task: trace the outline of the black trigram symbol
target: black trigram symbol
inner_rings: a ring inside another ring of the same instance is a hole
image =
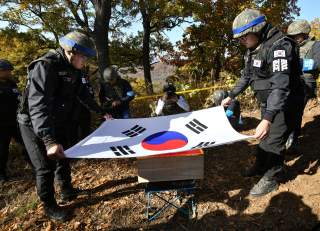
[[[123,134],[130,137],[134,137],[140,134],[146,130],[146,128],[144,128],[138,125],[136,125],[130,129],[123,132],[121,133]]]
[[[131,154],[135,154],[135,152],[131,150],[128,146],[117,146],[115,147],[113,146],[109,148],[114,152],[114,154],[117,156],[127,155]]]
[[[215,145],[215,141],[211,142],[201,142],[197,145],[191,148],[194,149],[201,148],[205,148],[213,145],[214,143]]]
[[[208,128],[207,126],[201,123],[196,119],[193,119],[193,120],[186,124],[185,126],[194,132],[198,134],[199,134],[204,131],[204,130]]]

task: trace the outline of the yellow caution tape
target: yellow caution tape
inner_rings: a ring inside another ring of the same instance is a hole
[[[202,88],[192,89],[183,91],[175,92],[178,94],[184,94],[194,92],[203,91],[213,89],[226,87],[224,86],[212,86],[210,87]],[[136,97],[134,100],[137,100],[150,99],[162,96],[164,94],[155,94],[157,95],[152,95]]]

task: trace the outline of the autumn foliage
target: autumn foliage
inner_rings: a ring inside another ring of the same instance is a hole
[[[100,70],[109,65],[116,65],[120,67],[127,67],[129,71],[135,71],[138,66],[144,68],[145,91],[150,95],[153,91],[153,86],[150,63],[157,59],[178,67],[176,74],[179,80],[197,86],[202,82],[214,83],[223,80],[220,73],[227,72],[238,76],[242,66],[241,55],[242,51],[237,41],[232,38],[232,22],[236,15],[246,8],[259,8],[273,25],[285,28],[299,13],[296,0],[277,1],[273,0],[218,0],[214,1],[202,0],[198,1],[182,0],[167,1],[149,0],[122,1],[116,0],[107,1],[103,4],[97,1],[76,0],[78,1],[64,0],[36,1],[31,0],[23,1],[7,1],[1,0],[0,19],[3,23],[0,40],[1,46],[0,57],[9,59],[16,67],[15,73],[19,76],[25,75],[28,63],[46,50],[57,45],[59,37],[71,30],[76,29],[83,31],[94,39],[98,52],[98,58],[91,63]],[[165,33],[184,24],[185,29],[182,39],[175,44],[171,44]],[[312,34],[319,38],[319,18],[312,23],[313,30]],[[133,34],[126,31],[132,26],[141,28],[139,33]],[[105,23],[101,26],[102,19]]]

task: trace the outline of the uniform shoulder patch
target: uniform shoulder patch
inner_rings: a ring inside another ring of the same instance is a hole
[[[274,58],[282,57],[286,57],[286,53],[285,50],[275,50],[274,53]]]

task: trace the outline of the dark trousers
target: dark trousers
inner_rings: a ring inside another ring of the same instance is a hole
[[[269,135],[259,143],[258,148],[257,155],[264,155],[275,156],[273,155],[283,156],[285,149],[285,145],[290,133],[294,130],[296,125],[301,117],[301,108],[303,104],[303,96],[298,96],[293,99],[291,98],[287,106],[286,110],[278,112],[274,118],[272,123],[271,123]],[[265,112],[265,108],[263,106],[261,109],[261,116],[263,116]],[[276,159],[280,160],[284,159],[275,157],[270,159]],[[273,167],[272,165],[277,165],[276,161],[269,166]]]
[[[228,118],[230,123],[231,124],[233,128],[237,130],[239,127],[239,117],[233,116],[235,117]]]
[[[282,155],[285,149],[285,144],[287,139],[289,135],[289,130],[287,122],[285,117],[285,113],[283,111],[279,111],[274,118],[273,122],[271,124],[269,134],[265,139],[261,140],[261,141],[258,146],[258,150],[261,150],[265,152],[265,153],[269,153],[278,155]],[[261,109],[262,117],[264,113],[264,108]]]
[[[23,140],[29,156],[36,173],[36,186],[38,195],[41,201],[45,203],[49,203],[55,200],[54,193],[55,193],[54,186],[54,178],[56,177],[58,183],[62,189],[66,188],[71,187],[71,171],[68,159],[58,160],[59,161],[49,159],[46,153],[46,149],[42,140],[37,137],[31,127],[25,125],[19,124],[20,129]],[[63,145],[64,141],[67,141],[67,137],[63,137],[63,133],[61,133],[58,141]]]
[[[6,173],[6,167],[8,158],[9,150],[9,145],[12,137],[13,138],[15,135],[15,126],[1,126],[0,129],[0,175],[5,175]]]
[[[299,118],[294,129],[293,138],[295,140],[297,140],[301,133],[302,119],[304,111],[305,108],[309,100],[318,97],[316,96],[317,86],[316,81],[311,81],[308,79],[305,78],[311,78],[309,77],[305,77],[304,80],[304,92],[305,94],[303,104],[300,108],[301,108],[300,112],[299,113]]]
[[[305,94],[305,104],[309,99],[316,98],[317,96],[317,84],[315,79],[312,78],[314,77],[303,77],[304,88]]]
[[[0,175],[5,175],[6,173],[7,164],[9,152],[9,146],[12,138],[13,139],[14,138],[17,143],[22,144],[23,144],[21,137],[18,131],[17,125],[11,125],[9,126],[0,126]],[[23,153],[22,153],[27,162],[29,162],[25,149],[23,149]]]

